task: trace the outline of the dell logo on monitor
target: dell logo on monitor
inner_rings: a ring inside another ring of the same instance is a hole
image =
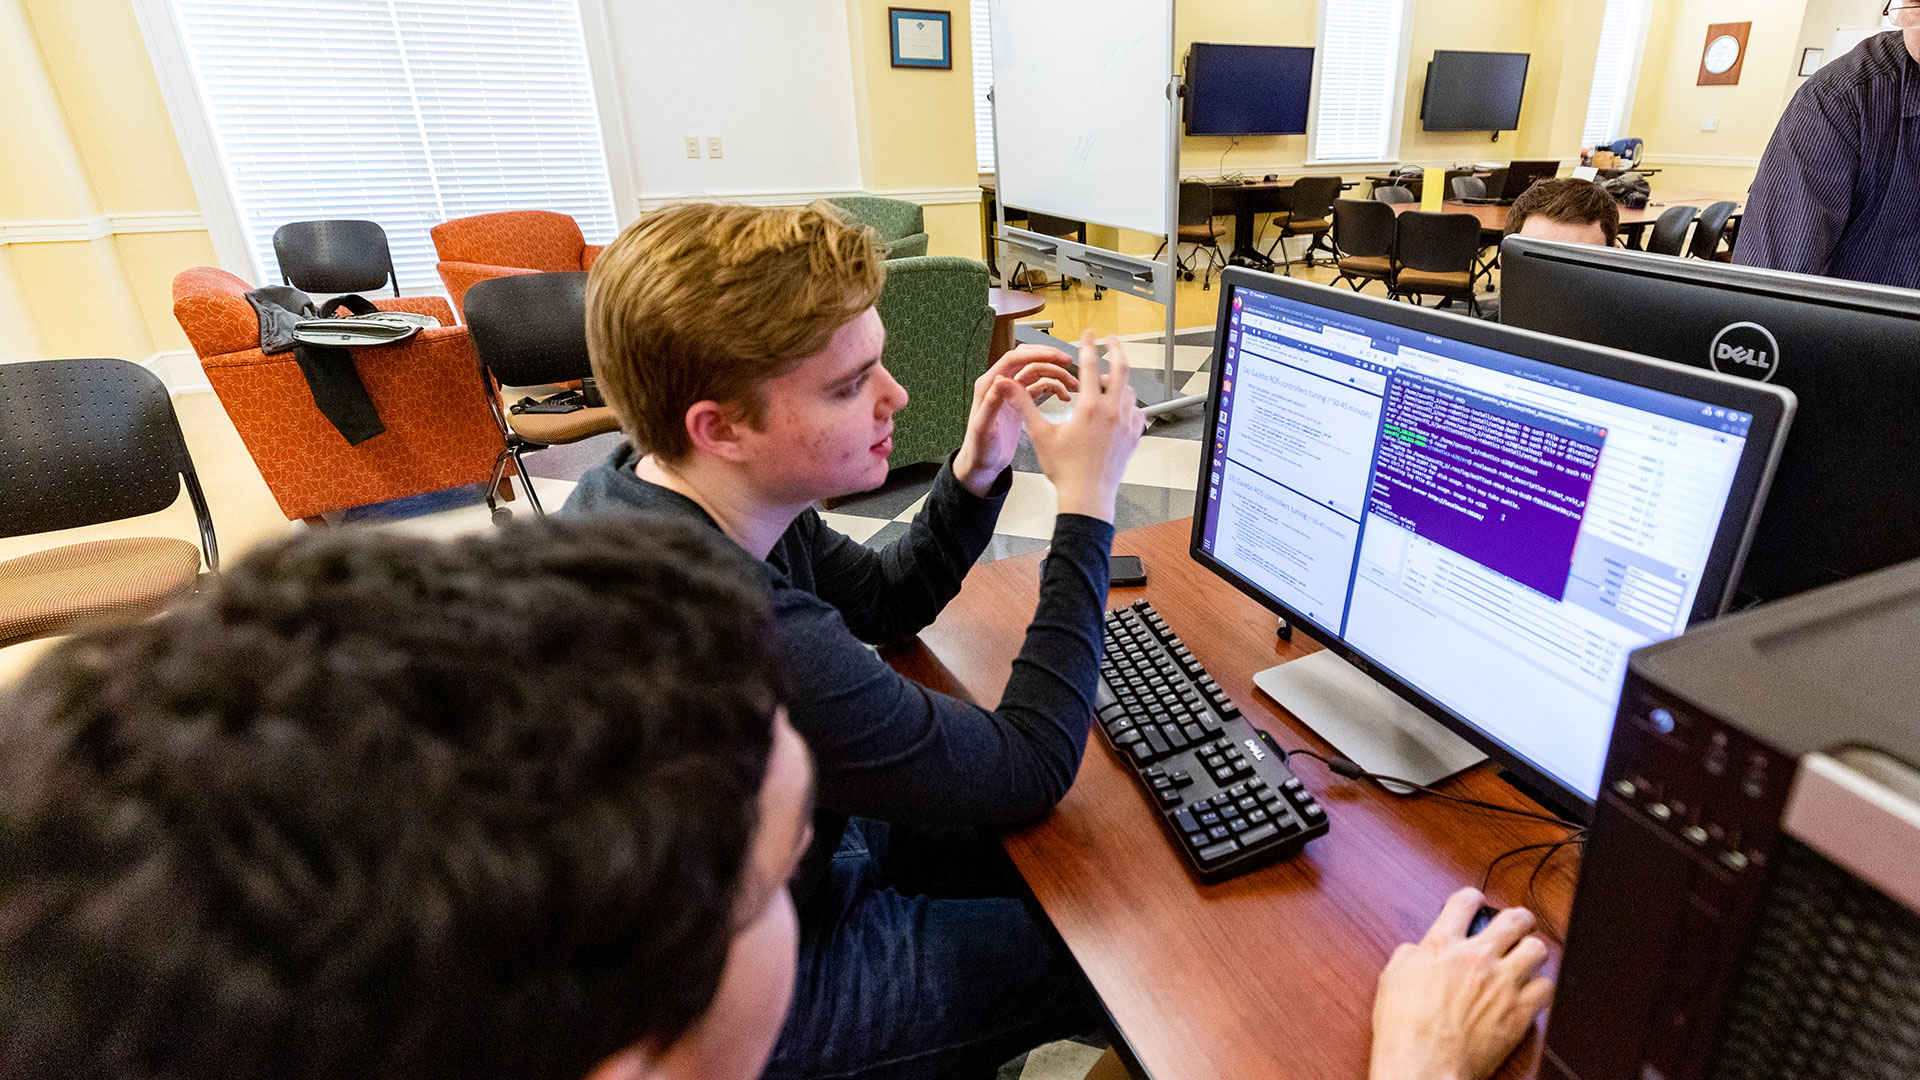
[[[1712,368],[1718,372],[1764,382],[1772,379],[1777,372],[1780,358],[1778,344],[1771,332],[1756,323],[1743,321],[1728,325],[1717,334],[1710,345],[1709,358]]]

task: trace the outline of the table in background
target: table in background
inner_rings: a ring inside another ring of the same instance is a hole
[[[1001,356],[1014,347],[1014,325],[1016,320],[1036,314],[1046,307],[1045,299],[1033,293],[1013,289],[989,288],[989,303],[995,314],[995,322],[990,341],[988,367],[997,362]]]
[[[1259,214],[1291,210],[1290,196],[1294,179],[1284,181],[1230,182],[1210,182],[1214,216],[1234,216],[1233,252],[1255,252],[1255,223]],[[1342,192],[1356,186],[1355,182],[1342,180]]]
[[[1095,731],[1073,788],[1051,815],[1006,833],[1005,846],[1104,1001],[1130,1052],[1155,1080],[1214,1080],[1221,1077],[1356,1080],[1365,1076],[1376,978],[1396,944],[1419,939],[1454,889],[1479,884],[1490,862],[1511,848],[1564,836],[1554,826],[1426,798],[1399,799],[1370,784],[1339,779],[1313,760],[1298,759],[1296,772],[1328,810],[1331,832],[1290,859],[1218,885],[1199,885],[1130,772]],[[1143,588],[1113,590],[1110,607],[1147,595],[1246,715],[1285,746],[1331,749],[1252,687],[1254,672],[1318,649],[1302,634],[1281,643],[1271,613],[1192,561],[1188,554],[1191,518],[1121,533],[1113,552],[1143,556],[1151,581]],[[926,684],[985,703],[998,702],[1037,600],[1039,554],[975,566],[960,594],[914,644],[883,651],[896,668]],[[1578,859],[1563,852],[1538,880],[1538,912],[1557,928],[1565,926]],[[1445,783],[1448,792],[1539,812],[1483,765]],[[1489,890],[1496,903],[1520,904],[1532,861],[1523,855],[1502,865]],[[1499,1076],[1531,1076],[1538,1042],[1528,1042]]]
[[[1676,205],[1692,205],[1702,209],[1715,202],[1728,201],[1738,204],[1734,217],[1737,221],[1744,207],[1745,194],[1684,189],[1657,191],[1647,207],[1639,209],[1620,208],[1620,230],[1630,249],[1643,250],[1642,235],[1666,209]],[[1481,224],[1483,241],[1497,242],[1498,235],[1504,232],[1511,205],[1472,204],[1449,200],[1442,203],[1442,212],[1473,215]],[[1423,209],[1418,203],[1392,204],[1396,215]]]

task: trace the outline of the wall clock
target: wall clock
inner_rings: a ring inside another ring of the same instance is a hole
[[[1734,85],[1738,83],[1744,60],[1751,22],[1710,25],[1707,32],[1697,85]]]

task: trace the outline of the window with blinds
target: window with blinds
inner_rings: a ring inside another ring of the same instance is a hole
[[[1582,147],[1603,146],[1624,136],[1630,110],[1635,76],[1644,42],[1648,8],[1648,0],[1607,0],[1604,15],[1595,72],[1582,134]]]
[[[1311,158],[1316,162],[1385,162],[1398,152],[1393,130],[1394,100],[1404,87],[1403,25],[1408,0],[1323,0],[1319,44],[1319,75],[1315,98]]]
[[[280,283],[271,237],[280,224],[308,219],[361,218],[379,222],[388,234],[399,282],[409,293],[439,288],[429,228],[450,218],[506,209],[548,209],[573,215],[591,243],[611,239],[617,225],[576,0],[334,0],[321,7],[299,0],[173,0],[173,10],[261,283]]]
[[[974,118],[977,167],[980,172],[992,172],[995,167],[991,105],[987,96],[991,88],[993,76],[988,0],[970,0],[971,48]]]

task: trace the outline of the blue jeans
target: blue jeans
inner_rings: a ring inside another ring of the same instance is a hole
[[[1103,1022],[1098,999],[994,838],[977,828],[902,825],[857,818],[849,822],[828,874],[802,907],[798,977],[793,1005],[765,1074],[767,1080],[925,1080],[991,1076],[1001,1063],[1043,1042],[1099,1029]]]

